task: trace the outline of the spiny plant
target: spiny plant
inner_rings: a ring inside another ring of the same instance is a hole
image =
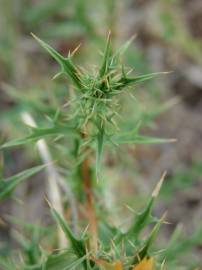
[[[97,201],[96,187],[102,180],[102,159],[104,146],[118,147],[123,144],[141,144],[164,143],[172,140],[144,136],[139,134],[140,125],[136,124],[132,130],[123,130],[119,125],[121,109],[121,99],[123,95],[129,93],[138,84],[155,77],[158,73],[154,73],[137,76],[130,76],[126,67],[122,64],[121,57],[131,43],[132,39],[127,42],[115,52],[112,51],[110,34],[109,34],[100,67],[89,70],[77,66],[72,59],[78,48],[64,57],[43,41],[34,35],[33,36],[46,51],[59,63],[61,70],[54,78],[64,74],[71,82],[71,96],[65,106],[56,110],[54,117],[47,120],[49,124],[45,127],[37,127],[29,122],[30,134],[24,138],[4,143],[1,149],[22,145],[33,142],[45,142],[40,139],[55,138],[52,143],[60,151],[61,173],[66,177],[58,177],[55,164],[46,164],[45,167],[50,169],[49,173],[58,180],[62,180],[62,185],[67,191],[68,183],[65,178],[71,181],[77,204],[78,209],[76,224],[76,229],[71,227],[73,218],[67,222],[62,211],[58,211],[52,200],[48,197],[48,201],[52,215],[64,233],[61,237],[66,237],[67,243],[59,245],[57,250],[47,251],[40,241],[41,228],[32,228],[33,236],[31,241],[17,234],[16,238],[23,248],[21,258],[0,258],[0,265],[5,269],[66,270],[75,269],[94,270],[98,269],[111,270],[155,270],[166,269],[166,248],[159,256],[151,248],[162,224],[165,220],[165,213],[160,219],[152,215],[152,209],[161,187],[165,175],[164,174],[154,190],[145,207],[140,213],[136,214],[130,225],[125,229],[112,224],[107,216],[107,212]],[[43,169],[44,165],[27,170],[8,179],[1,179],[0,186],[0,198],[3,199],[10,194],[17,184],[37,172]],[[68,176],[64,174],[64,168],[70,172]],[[46,154],[45,162],[50,161]],[[70,209],[73,217],[74,209]],[[55,196],[56,190],[52,190]]]

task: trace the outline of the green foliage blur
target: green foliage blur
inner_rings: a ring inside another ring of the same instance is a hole
[[[148,182],[138,165],[138,157],[147,162],[147,153],[156,153],[154,149],[165,143],[165,151],[173,146],[173,134],[166,134],[158,130],[158,122],[162,115],[169,115],[170,111],[180,103],[178,97],[166,97],[166,77],[173,76],[166,70],[153,70],[141,47],[136,45],[136,38],[131,38],[135,33],[124,35],[123,16],[124,5],[121,1],[109,0],[100,1],[84,0],[9,1],[1,0],[0,17],[0,78],[1,82],[0,89],[2,98],[0,102],[1,150],[1,166],[0,194],[1,204],[27,205],[19,195],[20,186],[38,178],[45,198],[45,206],[42,210],[43,218],[34,222],[23,220],[14,212],[7,214],[0,208],[0,231],[8,233],[7,238],[0,237],[0,266],[6,270],[16,269],[55,270],[64,269],[117,269],[98,265],[95,258],[103,260],[112,265],[121,259],[124,269],[132,269],[147,256],[155,258],[156,265],[154,269],[199,270],[200,262],[199,250],[202,243],[202,223],[194,222],[190,236],[185,235],[182,224],[169,224],[170,220],[163,214],[167,208],[172,207],[173,197],[183,191],[188,193],[202,175],[201,160],[193,160],[189,168],[173,169],[173,174],[167,175],[160,192],[158,202],[154,203],[159,192],[158,183],[153,194],[154,181]],[[201,42],[191,37],[179,18],[180,1],[157,1],[156,17],[160,27],[150,31],[151,39],[160,40],[167,49],[172,47],[201,66]],[[94,208],[98,223],[98,250],[94,250],[91,245],[91,235],[85,207],[86,196],[83,183],[82,167],[87,158],[90,164],[88,173],[91,179]],[[39,146],[42,141],[46,143],[45,158]],[[55,186],[51,186],[49,179],[58,179]],[[158,171],[159,179],[162,172]],[[45,187],[41,182],[47,182]],[[33,194],[37,201],[37,194]]]

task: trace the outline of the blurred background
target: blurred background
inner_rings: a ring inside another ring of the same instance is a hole
[[[109,28],[112,32],[114,48],[123,43],[135,34],[136,36],[124,59],[128,66],[133,68],[140,74],[149,72],[172,71],[136,89],[134,94],[138,102],[130,98],[123,101],[128,103],[123,112],[123,118],[127,117],[131,124],[140,121],[144,124],[141,133],[162,137],[178,139],[176,143],[168,144],[125,147],[118,152],[107,152],[104,159],[105,173],[105,190],[108,207],[115,210],[112,217],[118,222],[131,216],[126,205],[134,209],[141,208],[164,170],[167,170],[167,177],[154,211],[159,215],[168,209],[168,225],[164,226],[160,234],[162,248],[178,223],[182,228],[182,236],[181,240],[184,245],[179,258],[184,262],[189,261],[200,263],[202,248],[202,232],[200,239],[198,231],[202,231],[202,124],[201,118],[202,110],[202,0],[196,0],[105,0],[101,1],[87,0],[0,0],[0,137],[1,143],[14,138],[23,137],[27,130],[22,121],[21,113],[28,110],[38,123],[43,124],[47,115],[53,115],[57,107],[64,103],[64,98],[69,87],[65,79],[51,80],[58,69],[56,62],[40,48],[30,34],[32,32],[50,44],[65,56],[81,43],[80,51],[75,56],[75,61],[89,68],[100,60],[100,52],[103,48]],[[16,189],[15,194],[19,200],[8,199],[0,204],[0,254],[7,254],[17,246],[12,236],[12,228],[19,225],[19,220],[28,223],[40,222],[45,224],[50,222],[47,207],[44,201],[45,186],[43,172]],[[1,163],[0,170],[1,176],[7,177],[33,165],[41,160],[33,145],[0,152]],[[190,236],[189,240],[185,241],[185,237]],[[8,216],[16,217],[11,220]]]

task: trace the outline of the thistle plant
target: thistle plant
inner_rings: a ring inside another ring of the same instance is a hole
[[[46,127],[29,124],[30,134],[22,138],[7,142],[2,145],[1,150],[43,140],[51,143],[48,148],[55,147],[60,155],[58,162],[51,162],[49,157],[49,164],[42,165],[29,169],[6,180],[2,179],[0,183],[0,198],[3,199],[11,193],[15,186],[32,175],[50,166],[56,173],[57,185],[62,186],[65,191],[70,187],[76,202],[76,209],[72,209],[69,203],[71,215],[67,217],[64,213],[65,207],[59,211],[55,201],[48,197],[47,201],[50,207],[50,212],[63,232],[62,237],[66,238],[65,246],[58,243],[56,251],[54,246],[48,251],[40,240],[41,228],[33,229],[33,239],[30,241],[18,235],[17,238],[22,245],[22,252],[21,259],[16,258],[0,260],[3,269],[67,270],[74,269],[94,270],[98,269],[111,270],[155,270],[166,269],[166,259],[167,249],[163,250],[160,254],[152,249],[155,239],[162,224],[165,220],[165,213],[161,218],[153,217],[152,209],[161,187],[165,174],[161,178],[153,192],[148,198],[145,208],[139,213],[135,215],[130,225],[125,228],[118,227],[110,222],[105,210],[99,203],[97,187],[102,180],[103,160],[104,147],[117,148],[123,144],[148,144],[169,142],[174,140],[144,136],[139,133],[140,129],[139,123],[134,125],[133,130],[123,130],[119,123],[121,115],[121,101],[124,96],[131,93],[137,85],[153,78],[160,73],[153,73],[135,76],[130,75],[131,71],[122,63],[122,56],[133,40],[131,39],[113,53],[111,46],[111,38],[109,33],[100,66],[89,70],[77,66],[73,61],[74,54],[78,51],[78,47],[65,58],[49,45],[34,35],[33,36],[38,42],[58,63],[61,69],[54,79],[60,76],[67,76],[69,87],[68,100],[63,107],[56,110],[54,117],[49,116]],[[76,210],[76,220],[72,218]],[[172,249],[171,244],[168,251]]]

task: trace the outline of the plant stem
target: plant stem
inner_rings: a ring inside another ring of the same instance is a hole
[[[83,162],[82,165],[82,176],[84,193],[86,198],[86,212],[89,224],[90,238],[90,248],[94,251],[96,252],[97,250],[97,221],[94,206],[93,189],[92,184],[92,180],[90,170],[89,159],[90,158],[86,157]],[[83,137],[85,136],[84,134]]]

